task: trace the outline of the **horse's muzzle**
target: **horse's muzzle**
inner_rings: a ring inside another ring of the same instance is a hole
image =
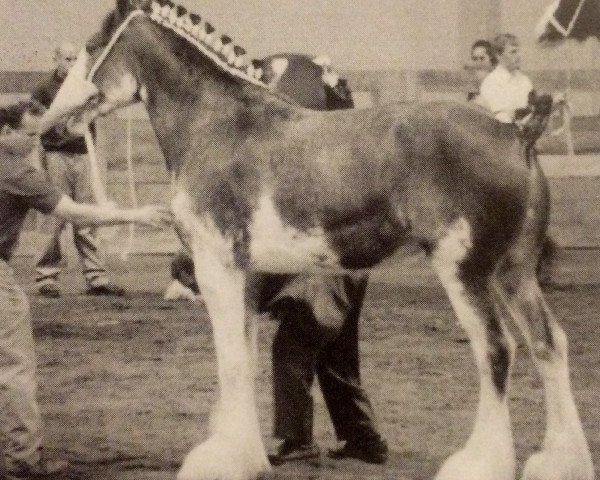
[[[83,50],[79,55],[77,61],[70,70],[62,85],[49,108],[41,119],[39,130],[41,134],[46,132],[57,125],[64,125],[72,117],[80,114],[89,108],[91,102],[99,96],[99,90],[91,81],[87,80],[87,65],[89,61],[89,55]]]

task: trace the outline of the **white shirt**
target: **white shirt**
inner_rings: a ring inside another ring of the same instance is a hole
[[[478,101],[481,105],[489,109],[500,122],[513,123],[516,109],[523,108],[528,105],[528,98],[529,92],[533,89],[533,85],[528,77],[518,70],[511,73],[503,65],[498,65],[483,81],[481,85]]]

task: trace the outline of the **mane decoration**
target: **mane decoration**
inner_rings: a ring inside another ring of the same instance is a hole
[[[269,90],[269,86],[263,79],[263,70],[260,66],[260,61],[253,60],[248,62],[245,49],[233,43],[232,38],[227,35],[218,36],[213,26],[195,13],[189,13],[185,7],[175,4],[169,0],[154,0],[151,4],[150,20],[171,30],[188,41],[222,69],[232,75]]]

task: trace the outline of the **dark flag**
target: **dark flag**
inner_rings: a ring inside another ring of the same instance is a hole
[[[538,41],[544,43],[555,43],[560,42],[566,39],[574,39],[579,41],[583,41],[590,37],[595,37],[600,39],[600,0],[557,0],[551,5],[550,5],[540,20],[536,29]]]

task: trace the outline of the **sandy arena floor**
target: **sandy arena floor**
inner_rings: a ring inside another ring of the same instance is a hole
[[[31,295],[35,334],[39,356],[40,400],[46,422],[46,444],[52,456],[69,459],[78,478],[101,480],[172,480],[185,454],[207,434],[208,411],[216,393],[215,358],[206,309],[183,302],[169,303],[162,300],[162,290],[168,280],[168,256],[139,256],[124,264],[115,259],[110,264],[116,280],[129,290],[127,299],[90,298],[80,294],[83,284],[75,264],[64,274],[63,299],[49,300],[33,295],[31,259],[22,257],[13,262],[20,282]],[[361,333],[363,379],[378,414],[382,432],[390,443],[392,454],[386,466],[370,466],[354,461],[335,461],[324,458],[312,464],[289,465],[277,468],[268,478],[334,480],[351,478],[374,479],[431,479],[445,457],[462,446],[469,433],[477,399],[477,380],[469,346],[457,325],[445,295],[423,260],[408,263],[401,274],[376,274],[368,290]],[[555,280],[560,284],[546,296],[569,334],[573,386],[598,473],[600,458],[600,251],[573,250],[560,253]],[[518,352],[511,393],[511,407],[519,467],[541,442],[544,419],[542,388],[522,344]],[[270,343],[277,324],[264,318],[261,323],[259,407],[265,442],[271,446]],[[315,436],[324,450],[335,442],[321,397],[317,392]]]

